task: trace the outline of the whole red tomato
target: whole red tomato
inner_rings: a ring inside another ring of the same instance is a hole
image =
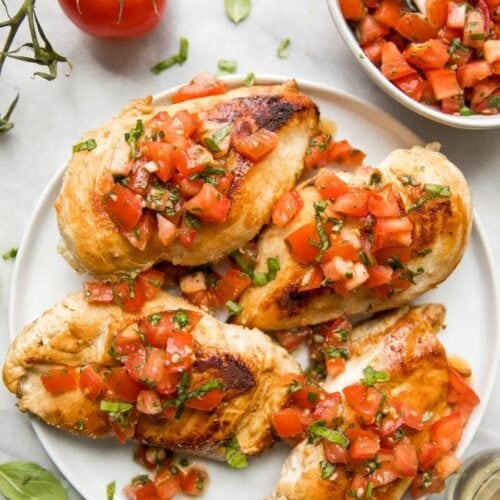
[[[157,26],[165,11],[167,0],[59,0],[62,9],[72,22],[83,31],[95,37],[110,39],[116,38],[121,39],[139,37],[149,33]]]

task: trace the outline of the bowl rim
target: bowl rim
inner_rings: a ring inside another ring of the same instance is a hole
[[[404,106],[422,116],[442,124],[461,129],[491,129],[500,128],[500,114],[487,116],[483,115],[459,116],[445,113],[430,105],[420,103],[405,94],[384,77],[380,71],[365,55],[343,16],[339,5],[338,0],[326,0],[331,16],[344,42],[352,52],[358,62],[372,80],[375,83],[387,94]]]

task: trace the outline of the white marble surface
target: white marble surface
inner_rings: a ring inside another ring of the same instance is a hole
[[[425,140],[441,142],[445,153],[462,168],[473,190],[475,206],[485,226],[495,260],[500,260],[500,225],[498,221],[500,210],[500,131],[462,131],[435,124],[412,113],[391,100],[367,78],[342,42],[331,20],[324,0],[253,0],[252,12],[247,20],[235,27],[225,16],[222,0],[170,0],[164,21],[156,32],[144,39],[119,42],[97,41],[80,32],[66,19],[55,1],[39,2],[38,11],[41,22],[55,48],[74,62],[72,76],[64,77],[64,67],[55,82],[29,78],[35,68],[23,63],[7,61],[0,82],[0,109],[5,109],[16,88],[21,89],[21,99],[14,116],[15,129],[0,139],[0,167],[2,175],[0,203],[0,242],[2,251],[19,243],[31,212],[43,188],[55,170],[68,156],[71,145],[76,142],[82,133],[109,118],[129,99],[162,90],[181,83],[200,71],[215,71],[218,59],[236,59],[241,73],[254,72],[307,78],[350,92],[381,107],[411,128]],[[0,458],[12,456],[35,460],[48,467],[53,467],[32,431],[27,418],[16,411],[14,398],[2,387],[0,391]],[[500,375],[483,423],[466,454],[500,446]],[[0,261],[0,288],[1,320],[0,358],[4,358],[8,345],[7,310],[12,262]],[[151,65],[178,50],[178,40],[182,35],[190,40],[189,60],[181,67],[174,67],[157,77],[148,72]],[[277,59],[276,50],[279,41],[288,37],[292,40],[287,59]],[[469,333],[474,343],[474,332]]]

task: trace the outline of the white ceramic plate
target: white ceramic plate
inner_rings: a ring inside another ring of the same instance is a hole
[[[490,256],[477,217],[471,243],[459,268],[441,288],[425,295],[420,301],[440,301],[448,308],[448,328],[440,336],[449,352],[469,360],[474,374],[474,386],[481,399],[481,404],[472,415],[465,432],[460,451],[465,449],[478,427],[489,397],[494,379],[497,360],[497,301]],[[69,292],[80,290],[84,278],[77,275],[57,252],[58,235],[53,207],[61,182],[64,165],[55,175],[43,193],[29,223],[16,260],[10,302],[10,332],[12,339],[26,323],[30,322]],[[132,459],[132,445],[121,446],[113,439],[95,441],[70,436],[33,420],[33,426],[41,442],[59,469],[80,493],[87,499],[104,498],[106,485],[113,480],[117,480],[117,497],[121,498],[122,487],[135,475],[144,472]],[[366,152],[370,163],[375,165],[395,148],[408,147],[421,142],[412,132],[377,108],[347,94],[327,87],[299,80],[300,88],[319,104],[323,117],[328,117],[338,125],[338,138],[347,138]],[[250,466],[243,470],[232,470],[224,464],[200,459],[196,461],[208,465],[211,483],[205,496],[206,500],[229,498],[236,500],[265,498],[277,482],[282,464],[288,452],[286,445],[279,445],[259,458],[251,460]],[[260,77],[257,83],[280,83],[284,79],[279,77]],[[172,90],[156,96],[157,102],[167,102]],[[235,85],[242,82],[242,77],[232,77],[227,80]]]
[[[327,0],[331,16],[340,34],[348,48],[350,49],[354,57],[374,82],[385,92],[401,104],[411,110],[425,117],[442,124],[457,128],[468,129],[492,129],[500,127],[500,114],[494,115],[486,115],[478,114],[469,116],[465,116],[443,113],[438,106],[418,102],[413,99],[400,90],[385,77],[378,68],[366,57],[353,32],[345,20],[341,11],[339,4],[339,0]],[[425,0],[421,1],[416,0],[417,5],[423,3],[425,6]]]

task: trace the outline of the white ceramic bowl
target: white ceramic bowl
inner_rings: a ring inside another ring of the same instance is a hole
[[[381,72],[365,55],[356,38],[343,16],[339,5],[338,0],[326,0],[334,22],[340,34],[358,62],[374,82],[385,92],[404,106],[413,111],[425,117],[437,122],[453,127],[464,129],[487,129],[500,128],[500,113],[495,115],[479,115],[463,116],[443,113],[437,106],[420,103],[414,100],[401,91],[386,78]]]

